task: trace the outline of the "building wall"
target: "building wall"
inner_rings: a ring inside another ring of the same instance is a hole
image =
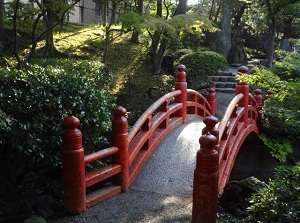
[[[76,23],[82,23],[89,24],[102,23],[102,14],[98,15],[96,15],[96,3],[92,0],[83,0],[79,2],[81,3],[76,4],[73,11],[69,14],[68,21]],[[102,11],[99,12],[102,13]]]
[[[80,2],[75,5],[74,10],[69,11],[68,15],[67,16],[67,21],[77,23],[84,23],[89,24],[102,23],[102,18],[103,16],[102,11],[104,10],[100,10],[100,15],[96,15],[96,11],[95,9],[96,3],[92,0],[81,0]],[[22,2],[27,3],[30,1],[28,0],[21,0]],[[8,2],[13,0],[5,0],[5,2]],[[108,14],[107,16],[108,20],[110,17]]]

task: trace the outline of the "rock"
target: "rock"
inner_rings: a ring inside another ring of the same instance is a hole
[[[47,223],[45,219],[42,217],[38,215],[32,215],[32,216],[24,221],[24,223]]]
[[[62,208],[62,204],[60,203],[50,195],[46,194],[42,194],[37,200],[35,204],[34,205],[34,213],[35,213],[46,218],[47,218],[53,215],[56,211],[60,211]]]
[[[228,182],[228,183],[225,187],[222,195],[219,200],[219,202],[220,206],[230,213],[237,216],[241,217],[245,217],[247,216],[246,209],[248,207],[248,203],[246,199],[251,197],[252,194],[256,192],[262,188],[267,186],[267,184],[263,182],[252,176],[240,181],[235,180],[233,181]]]

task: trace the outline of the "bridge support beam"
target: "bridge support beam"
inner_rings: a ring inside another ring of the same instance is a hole
[[[192,223],[216,223],[217,215],[218,184],[218,179],[219,175],[218,170],[219,155],[217,151],[217,147],[219,143],[218,137],[218,133],[213,126],[209,126],[206,130],[210,129],[213,130],[213,133],[208,132],[200,137],[200,149],[197,153],[196,162],[196,167],[194,173],[193,198],[192,219]],[[207,122],[211,124],[215,123],[215,119],[209,116]]]

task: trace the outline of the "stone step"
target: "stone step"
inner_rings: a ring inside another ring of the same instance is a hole
[[[216,92],[229,93],[235,93],[235,88],[216,88]]]
[[[209,79],[213,81],[214,82],[236,82],[235,76],[209,76]]]
[[[235,88],[236,86],[236,82],[214,82],[215,87],[218,88]]]

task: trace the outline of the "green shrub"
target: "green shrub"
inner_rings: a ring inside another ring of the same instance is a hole
[[[262,124],[262,131],[273,138],[287,138],[294,142],[298,142],[300,138],[299,131],[300,133],[300,83],[297,81],[282,81],[277,75],[270,71],[262,68],[257,67],[253,67],[251,70],[250,75],[242,77],[237,78],[248,83],[262,88],[266,90],[273,90],[274,94],[271,99],[265,101],[262,112],[263,121]]]
[[[266,101],[264,107],[262,111],[263,123],[262,130],[269,136],[282,138],[283,137],[289,139],[294,142],[298,142],[300,139],[300,112],[299,114],[300,108],[300,99],[298,94],[298,99],[296,100],[291,97],[285,97],[282,101],[278,98],[274,97]]]
[[[184,55],[178,60],[178,64],[184,64],[187,69],[187,79],[188,87],[197,90],[212,85],[212,81],[207,77],[210,75],[216,75],[219,69],[223,70],[228,68],[228,64],[225,58],[221,55],[215,52],[211,51],[205,51],[203,52],[197,52]]]
[[[10,160],[12,166],[15,160],[21,160],[27,164],[27,168],[38,168],[42,166],[51,166],[53,167],[61,165],[61,141],[62,123],[64,118],[69,115],[77,116],[81,121],[80,129],[82,129],[84,143],[85,147],[99,146],[107,142],[105,135],[111,128],[111,113],[114,102],[114,98],[102,91],[96,89],[97,85],[100,81],[90,78],[93,74],[84,72],[74,64],[73,69],[67,71],[61,66],[49,66],[44,67],[37,65],[33,65],[21,70],[14,70],[0,69],[0,109],[14,121],[10,129],[1,124],[1,131],[5,137],[3,141],[6,152],[6,159]],[[12,172],[11,176],[21,174],[20,170],[18,174]]]
[[[271,138],[267,136],[264,134],[260,134],[259,137],[270,150],[271,155],[277,159],[281,162],[286,162],[287,156],[288,154],[292,153],[293,149],[291,144],[289,140],[287,138],[275,137]]]
[[[290,53],[284,57],[282,61],[277,61],[271,69],[271,71],[279,77],[280,77],[281,80],[298,79],[300,78],[300,53]]]
[[[300,222],[300,163],[298,163],[294,166],[289,167],[283,166],[279,166],[276,170],[274,175],[274,179],[269,182],[269,186],[263,189],[256,193],[251,197],[250,202],[251,206],[247,210],[249,214],[248,219],[259,223],[266,223],[264,222],[275,223],[296,223]]]
[[[57,69],[62,69],[66,71],[64,72],[75,72],[86,79],[93,82],[94,86],[99,89],[103,91],[104,90],[108,90],[112,88],[113,84],[112,78],[110,74],[104,65],[104,64],[98,61],[90,61],[74,59],[51,59],[47,58],[49,59],[44,59],[34,60],[34,64],[36,64],[43,67],[51,66],[56,68]]]

